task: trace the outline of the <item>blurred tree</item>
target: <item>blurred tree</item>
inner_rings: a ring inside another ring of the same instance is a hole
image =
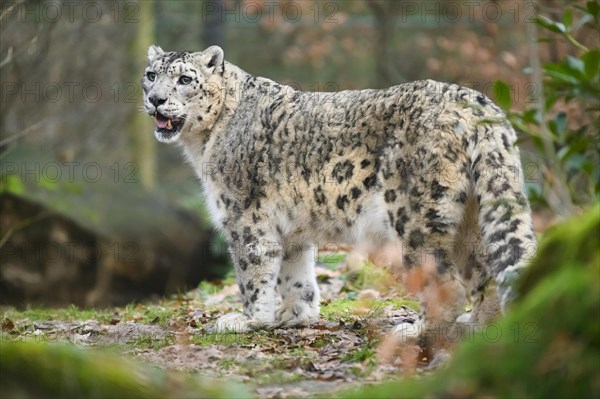
[[[131,114],[128,125],[128,134],[130,145],[131,156],[134,163],[138,167],[140,181],[145,188],[154,188],[156,181],[156,141],[151,132],[154,128],[151,119],[136,107],[130,110]],[[138,1],[139,15],[137,22],[137,32],[132,37],[128,46],[128,52],[132,61],[130,65],[130,82],[138,82],[146,63],[148,46],[155,41],[154,22],[154,6],[152,2]],[[141,92],[138,100],[141,101]]]
[[[389,52],[390,44],[394,36],[396,18],[400,13],[402,1],[400,0],[393,1],[379,0],[367,0],[367,4],[376,20],[375,30],[376,39],[374,45],[374,57],[376,61],[376,83],[377,87],[386,87],[397,83],[397,82],[405,80],[398,76],[398,72],[394,66],[395,64]]]
[[[224,46],[224,19],[221,12],[217,12],[216,10],[220,10],[224,5],[222,0],[204,0],[202,8],[203,12],[202,19],[203,27],[202,36],[202,40],[205,47],[208,47],[212,45]]]

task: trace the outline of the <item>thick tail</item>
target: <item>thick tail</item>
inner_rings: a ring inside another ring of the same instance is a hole
[[[529,204],[525,193],[523,175],[518,149],[515,145],[517,135],[503,116],[496,121],[487,121],[477,127],[477,142],[473,144],[471,154],[471,179],[479,205],[479,222],[485,253],[485,257],[489,272],[494,278],[496,282],[502,310],[514,299],[515,293],[513,283],[536,249],[536,241],[533,229]]]

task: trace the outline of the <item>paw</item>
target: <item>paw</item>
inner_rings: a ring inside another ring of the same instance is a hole
[[[516,282],[521,275],[523,267],[513,266],[505,269],[504,271],[500,272],[496,278],[496,283],[499,299],[500,297],[500,307],[503,314],[505,313],[507,309],[515,300],[517,296],[517,293],[514,287]]]
[[[226,333],[228,332],[243,333],[256,330],[273,328],[276,324],[272,322],[271,323],[250,318],[242,313],[232,312],[219,317],[210,331],[214,333]]]
[[[419,318],[413,322],[405,321],[395,326],[392,330],[392,334],[396,336],[404,343],[414,343],[419,340],[424,331],[423,323]]]
[[[279,326],[284,327],[291,327],[301,325],[308,325],[317,322],[319,319],[319,306],[302,301],[299,301],[292,304],[284,304],[282,308],[278,312],[276,316]]]
[[[217,333],[224,333],[231,332],[242,333],[247,332],[252,330],[251,325],[251,320],[247,316],[241,313],[234,312],[219,316],[210,332]]]
[[[472,323],[472,314],[471,312],[467,312],[457,317],[456,322],[457,323],[465,324],[469,324]]]

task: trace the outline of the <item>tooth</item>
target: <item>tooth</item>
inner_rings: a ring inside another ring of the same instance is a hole
[[[171,128],[172,130],[172,126],[171,121],[172,120],[168,119],[166,124],[166,128],[170,130]]]

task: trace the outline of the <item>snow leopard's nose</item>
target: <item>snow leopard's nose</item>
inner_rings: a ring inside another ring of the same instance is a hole
[[[156,107],[156,108],[166,102],[166,98],[164,98],[156,96],[150,96],[149,99],[150,103]]]

